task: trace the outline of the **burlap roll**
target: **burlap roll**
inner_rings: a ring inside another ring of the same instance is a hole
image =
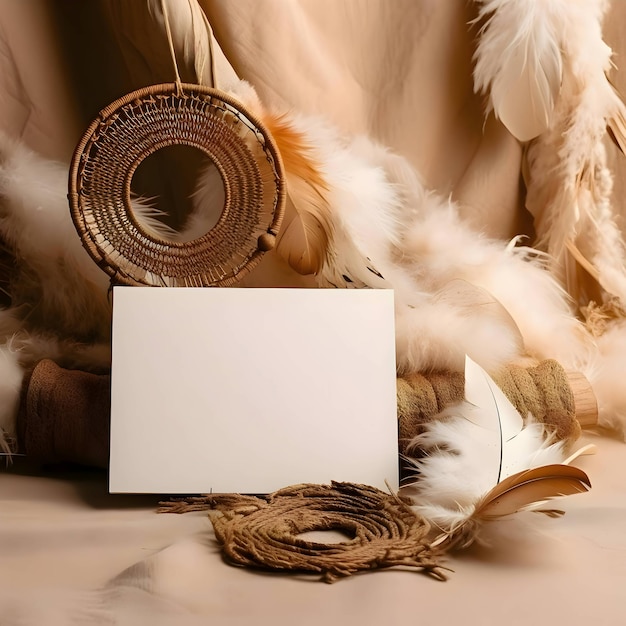
[[[535,420],[546,424],[548,431],[556,438],[570,444],[580,436],[581,426],[578,415],[585,426],[594,423],[597,418],[597,409],[591,388],[581,374],[571,375],[555,360],[544,360],[535,367],[508,366],[493,378],[515,407],[526,418],[530,413]],[[447,373],[413,374],[398,378],[397,385],[400,452],[404,453],[410,440],[422,431],[424,425],[444,409],[463,400],[464,394],[464,374]]]

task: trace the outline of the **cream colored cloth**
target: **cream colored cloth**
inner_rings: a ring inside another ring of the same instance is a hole
[[[418,620],[422,623],[519,626],[559,624],[616,626],[624,621],[623,588],[626,581],[626,495],[623,478],[626,468],[624,445],[603,439],[599,455],[582,458],[578,464],[592,477],[593,490],[556,503],[567,511],[564,517],[554,521],[532,513],[536,530],[508,522],[502,526],[504,533],[491,548],[476,547],[446,562],[452,570],[448,582],[438,582],[414,571],[369,572],[327,586],[314,578],[265,574],[227,566],[221,559],[208,520],[204,514],[156,515],[156,497],[108,496],[104,476],[77,474],[34,476],[25,470],[0,473],[0,625],[5,626],[55,626],[113,624],[197,624],[284,626],[404,624]]]

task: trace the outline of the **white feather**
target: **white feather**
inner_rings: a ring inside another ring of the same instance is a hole
[[[482,433],[487,433],[490,437],[490,441],[485,441],[485,450],[495,454],[493,461],[493,466],[498,468],[497,477],[494,484],[519,470],[510,471],[517,466],[517,459],[528,456],[519,446],[522,437],[518,437],[523,428],[524,424],[520,414],[486,372],[467,356],[465,366],[465,400],[477,409],[467,416],[475,425],[480,427]]]
[[[583,372],[591,384],[598,404],[598,425],[620,434],[626,441],[626,386],[623,379],[626,374],[626,320],[622,319],[610,323],[604,333],[596,339],[597,343],[597,352],[584,368]]]
[[[0,140],[0,235],[20,260],[21,277],[13,287],[14,303],[28,305],[30,320],[60,330],[75,338],[108,338],[110,321],[110,305],[107,298],[109,283],[108,277],[91,259],[83,247],[71,219],[67,198],[68,165],[41,158],[22,144],[2,136]]]
[[[585,271],[609,294],[626,301],[626,250],[610,204],[612,179],[607,167],[603,138],[609,125],[618,144],[626,147],[626,109],[605,76],[611,67],[611,50],[602,39],[602,20],[608,4],[605,0],[480,0],[479,20],[486,20],[479,37],[474,77],[476,89],[490,95],[490,105],[517,139],[526,141],[540,135],[529,147],[526,181],[528,186],[527,205],[535,218],[538,242],[555,260],[554,272],[576,299],[584,295]]]
[[[611,68],[611,50],[602,39],[602,22],[608,3],[604,0],[481,0],[480,18],[488,19],[478,42],[475,81],[476,89],[490,93],[491,106],[520,140],[533,139],[526,152],[525,177],[528,190],[526,202],[535,219],[538,247],[550,253],[554,273],[579,305],[584,303],[590,277],[598,283],[603,291],[626,302],[626,252],[611,203],[612,175],[607,167],[604,141],[608,124],[618,144],[626,145],[626,109],[605,75]],[[541,103],[536,111],[550,111],[547,115],[530,115],[526,118],[517,108],[517,103],[531,111],[535,102]],[[524,94],[524,85],[510,78],[519,75],[520,58],[528,60],[521,78],[528,83]],[[557,70],[560,76],[559,89],[555,89]]]
[[[153,200],[140,197],[135,197],[131,199],[132,212],[135,218],[146,232],[152,236],[171,241],[177,240],[179,236],[179,232],[168,226],[163,220],[167,213],[153,205]]]
[[[305,139],[313,161],[320,164],[327,202],[331,209],[333,239],[327,262],[318,274],[318,285],[326,287],[352,287],[393,288],[395,292],[398,369],[404,372],[437,369],[461,370],[466,352],[488,369],[496,369],[508,361],[518,359],[523,349],[518,331],[508,312],[489,294],[475,283],[484,262],[500,262],[509,254],[503,244],[485,243],[477,235],[461,224],[454,206],[426,191],[404,159],[361,137],[354,140],[345,140],[332,128],[316,119],[295,116],[289,121]],[[465,294],[462,298],[452,298],[450,283],[459,277],[474,285],[472,299]],[[422,248],[414,241],[420,236],[432,254],[420,254]],[[528,264],[518,261],[524,269]]]
[[[411,460],[417,471],[415,481],[407,491],[412,499],[416,511],[445,531],[451,531],[461,522],[471,517],[476,505],[498,482],[499,462],[494,466],[493,461],[494,433],[478,428],[473,422],[476,418],[476,409],[472,405],[461,404],[446,411],[428,424],[425,433],[416,437],[412,445],[426,456]],[[546,444],[544,431],[541,425],[531,423],[521,431],[528,445],[529,453],[516,461],[516,468],[530,468],[562,462],[566,458],[561,443]]]
[[[455,290],[455,284],[451,283],[435,293],[421,292],[417,286],[411,291],[405,288],[399,291],[395,274],[390,279],[394,284],[396,295],[396,348],[398,367],[402,373],[430,371],[462,371],[465,354],[469,355],[486,369],[494,372],[506,363],[520,359],[523,353],[519,332],[499,303],[483,290],[473,289],[474,295],[471,301],[466,295],[456,300],[449,297],[449,289]]]
[[[477,91],[489,94],[489,107],[515,137],[521,141],[528,141],[545,131],[549,126],[560,90],[563,70],[561,53],[562,11],[571,0],[479,0],[480,9],[477,21],[486,20],[481,29],[475,56],[474,84]]]
[[[328,217],[332,238],[326,261],[317,275],[318,285],[326,287],[352,287],[393,288],[395,292],[398,367],[403,372],[436,369],[462,370],[466,353],[491,372],[530,353],[533,357],[563,359],[568,368],[583,361],[587,350],[585,332],[573,316],[567,296],[547,270],[545,259],[530,249],[485,238],[461,219],[457,205],[426,190],[405,160],[365,138],[345,139],[331,126],[316,118],[292,115],[287,119],[306,147],[307,155],[318,168],[317,175],[324,181],[323,193],[330,210]],[[256,96],[247,84],[243,84],[243,96],[254,108]],[[458,286],[461,282],[467,284],[461,296]]]

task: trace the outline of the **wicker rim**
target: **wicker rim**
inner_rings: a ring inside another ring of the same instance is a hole
[[[232,97],[216,89],[188,84],[168,83],[144,88],[128,94],[105,107],[87,129],[76,148],[71,162],[68,195],[72,218],[84,247],[98,265],[119,284],[163,286],[228,286],[234,284],[257,264],[263,253],[273,247],[284,214],[285,190],[282,160],[272,137],[261,121]],[[185,145],[198,149],[211,159],[221,176],[225,192],[225,205],[219,220],[205,235],[186,242],[164,240],[143,228],[134,215],[131,203],[131,181],[134,173],[143,160],[160,149],[172,145]]]

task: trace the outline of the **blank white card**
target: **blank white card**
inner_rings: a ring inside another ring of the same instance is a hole
[[[110,491],[121,493],[268,493],[284,487],[305,482],[328,484],[331,480],[363,483],[383,489],[398,487],[398,459],[393,292],[389,290],[220,289],[115,287],[113,295],[113,338]]]

